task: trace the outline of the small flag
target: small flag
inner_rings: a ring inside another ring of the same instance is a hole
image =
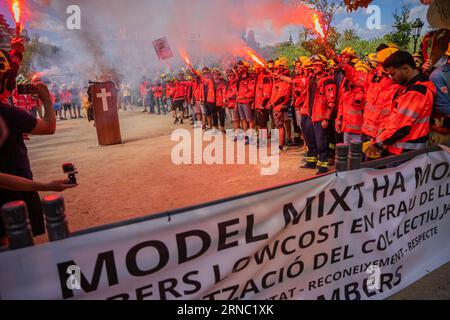
[[[173,57],[173,53],[168,42],[167,38],[164,37],[157,40],[153,41],[153,45],[155,49],[157,55],[160,60],[165,60]]]

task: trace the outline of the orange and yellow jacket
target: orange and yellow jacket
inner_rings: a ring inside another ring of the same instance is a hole
[[[255,109],[267,109],[268,105],[269,102],[271,97],[273,84],[272,83],[270,76],[267,74],[259,74],[256,76],[255,93],[255,101],[254,105]]]
[[[309,79],[309,83],[304,103],[308,105],[308,115],[311,116],[313,122],[321,122],[325,120],[330,120],[332,113],[336,110],[337,106],[337,86],[333,78],[326,75],[317,78],[313,76]],[[310,87],[313,81],[317,81],[317,88],[314,97],[310,100]],[[313,104],[311,107],[310,102],[312,100]]]
[[[376,141],[388,146],[388,151],[392,154],[397,155],[407,151],[425,149],[427,145],[428,138],[430,130],[430,123],[436,89],[434,85],[423,75],[419,74],[398,90],[394,97],[393,107],[388,122],[386,129],[377,137]]]

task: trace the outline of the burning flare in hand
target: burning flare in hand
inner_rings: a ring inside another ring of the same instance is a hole
[[[256,63],[264,67],[265,66],[264,62],[262,62],[260,58],[249,49],[248,48],[247,52],[251,59]]]
[[[319,20],[319,18],[317,14],[313,14],[313,19],[315,27],[315,31],[323,38],[325,38],[325,34],[322,26]]]
[[[19,37],[20,37],[21,29],[20,23],[21,13],[20,4],[19,0],[13,0],[11,8],[11,10],[14,16],[14,19],[16,23],[16,36]]]

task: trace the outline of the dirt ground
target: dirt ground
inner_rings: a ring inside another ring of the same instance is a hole
[[[274,186],[311,177],[316,173],[310,170],[299,170],[301,156],[298,149],[292,150],[282,155],[279,173],[273,176],[261,176],[259,165],[189,165],[177,166],[173,164],[170,157],[172,147],[176,144],[169,139],[174,128],[172,117],[143,114],[140,109],[132,112],[120,112],[120,118],[123,144],[109,147],[97,147],[96,129],[84,119],[58,121],[56,135],[47,137],[32,137],[28,144],[32,168],[36,180],[45,181],[64,178],[61,165],[66,162],[73,162],[79,172],[78,179],[80,186],[64,193],[70,230],[75,231],[112,223],[173,209],[184,207]],[[450,299],[450,263],[393,297],[393,299]],[[38,242],[46,242],[46,237],[41,237]],[[177,127],[189,129],[189,124]]]

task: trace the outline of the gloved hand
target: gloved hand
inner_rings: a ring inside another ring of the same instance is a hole
[[[20,53],[23,55],[24,51],[25,53],[25,48],[23,43],[23,39],[19,38],[13,38],[11,41],[11,51],[15,51]]]

